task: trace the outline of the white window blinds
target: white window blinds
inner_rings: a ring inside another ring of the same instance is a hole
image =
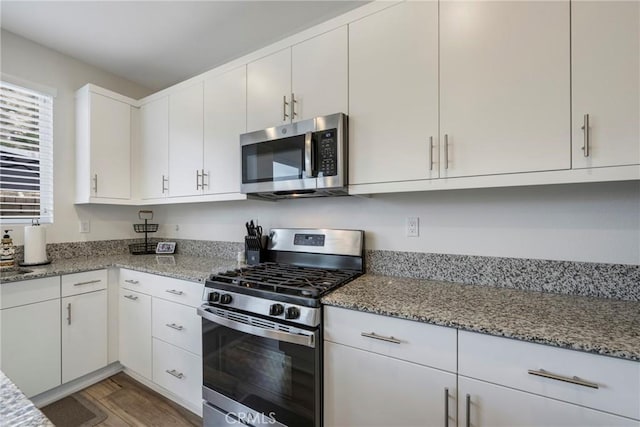
[[[52,127],[53,115],[53,97],[5,82],[0,81],[0,219],[5,223],[30,223],[32,219],[37,219],[42,223],[53,223],[53,131]]]

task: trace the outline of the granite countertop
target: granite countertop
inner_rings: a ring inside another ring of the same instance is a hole
[[[124,254],[118,255],[95,257],[87,257],[57,260],[46,266],[22,267],[20,268],[32,271],[26,274],[3,272],[1,278],[2,283],[33,279],[58,275],[75,273],[113,267],[124,268],[186,280],[202,282],[213,272],[230,270],[237,267],[237,261],[220,258],[210,258],[181,255],[132,255]]]
[[[0,423],[3,427],[18,426],[23,427],[50,426],[54,425],[18,388],[1,370],[0,372],[0,402],[3,402],[0,406]]]
[[[366,274],[331,293],[322,299],[323,304],[423,322],[516,339],[632,360],[640,361],[640,302],[625,301],[566,295],[501,288],[416,279],[402,278]]]

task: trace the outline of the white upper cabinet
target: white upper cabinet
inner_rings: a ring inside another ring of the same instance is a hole
[[[168,164],[169,142],[169,98],[166,96],[143,105],[140,109],[140,142],[141,194],[141,199],[152,199],[165,197],[168,193]]]
[[[347,35],[346,27],[341,27],[320,35],[250,63],[247,66],[247,131],[254,131],[323,115],[347,111]]]
[[[123,100],[122,96],[114,93],[111,97],[109,91],[87,84],[76,93],[76,202],[81,203],[89,202],[93,199],[131,199],[131,105]]]
[[[204,183],[204,194],[240,193],[240,153],[239,134],[246,132],[246,67],[242,66],[218,76],[207,79],[204,83],[204,170],[208,176]]]
[[[291,49],[287,48],[248,64],[247,69],[247,131],[253,131],[267,128],[290,122],[291,106]]]
[[[570,62],[569,1],[535,2],[442,1],[440,5],[440,90],[441,176],[450,177],[566,169],[570,168]]]
[[[203,119],[203,83],[201,82],[189,87],[177,90],[169,95],[169,172],[170,176],[169,193],[170,197],[198,195],[202,193]]]
[[[334,30],[303,42],[292,47],[292,73],[293,121],[304,120],[319,116],[337,113],[347,113],[348,105],[348,46],[347,27],[343,26]]]
[[[572,59],[572,142],[573,168],[581,168],[640,164],[640,3],[636,1],[576,1],[571,4]],[[588,119],[588,135],[583,128]]]
[[[438,138],[438,2],[405,2],[359,20],[349,25],[349,138],[350,154],[349,163],[349,184],[373,183],[438,178],[437,150]]]

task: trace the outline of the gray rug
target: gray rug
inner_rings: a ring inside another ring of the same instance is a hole
[[[64,398],[40,409],[49,419],[55,425],[61,427],[92,427],[102,422],[107,419],[107,415],[94,404],[80,395],[73,395]]]

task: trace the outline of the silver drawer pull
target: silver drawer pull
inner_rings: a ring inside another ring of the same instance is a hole
[[[130,279],[125,279],[127,280],[123,280],[127,283],[136,285],[139,284],[139,281]]]
[[[179,372],[174,369],[170,370],[166,370],[167,373],[179,379],[183,379],[184,378],[184,374]]]
[[[138,297],[133,295],[124,295],[125,298],[135,301],[138,300]]]
[[[181,331],[185,328],[184,327],[180,325],[176,325],[175,323],[170,323],[172,324],[166,324],[166,326],[176,330]]]
[[[174,289],[169,289],[171,290],[166,290],[166,292],[171,294],[178,295],[183,295],[184,293],[183,291],[179,291]]]
[[[570,377],[554,374],[541,369],[537,370],[528,370],[528,374],[542,377],[556,380],[596,389],[600,389],[598,384],[587,381],[581,379],[576,376]]]
[[[99,283],[102,281],[100,280],[91,280],[93,281],[89,281],[76,283],[72,286],[81,286],[90,284]]]
[[[401,341],[397,339],[392,336],[388,337],[378,335],[373,332],[369,333],[363,332],[361,332],[361,336],[365,337],[379,340],[389,342],[396,344],[401,344]]]

